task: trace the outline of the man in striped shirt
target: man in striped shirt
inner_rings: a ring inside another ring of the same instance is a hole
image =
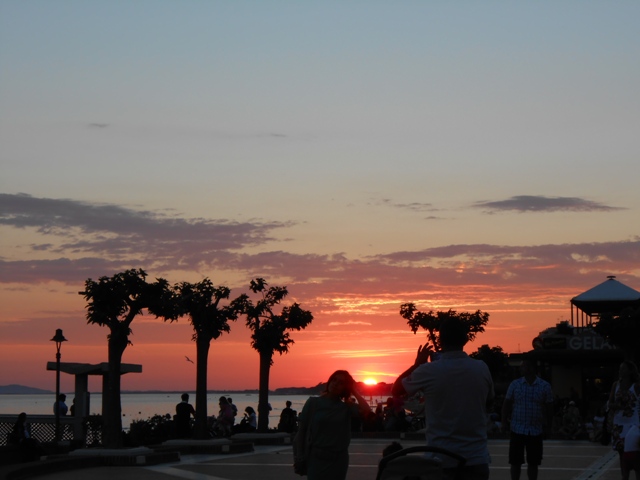
[[[510,423],[509,462],[511,466],[511,480],[519,480],[526,449],[527,470],[528,480],[534,480],[538,479],[538,467],[541,463],[543,451],[543,438],[551,426],[554,400],[550,384],[536,375],[536,366],[533,360],[525,358],[521,367],[522,377],[513,381],[509,387],[503,404],[502,415],[502,427],[505,431]]]

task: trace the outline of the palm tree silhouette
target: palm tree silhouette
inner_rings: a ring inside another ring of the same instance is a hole
[[[231,290],[225,286],[214,286],[210,279],[206,278],[200,282],[196,283],[182,282],[175,287],[178,295],[178,301],[181,315],[187,315],[194,330],[193,339],[196,343],[196,411],[194,437],[202,439],[207,437],[207,382],[208,356],[211,340],[219,338],[224,333],[230,332],[230,326],[228,322],[237,320],[239,312],[236,301],[221,307],[220,302],[229,298]],[[191,361],[187,356],[187,361]]]
[[[130,325],[136,316],[141,315],[145,309],[157,318],[176,319],[178,314],[173,293],[166,280],[158,278],[152,284],[146,281],[147,274],[141,269],[130,269],[110,277],[104,276],[97,281],[88,278],[85,282],[85,291],[77,292],[87,300],[87,312],[86,316],[88,323],[109,327],[110,332],[108,338],[108,373],[106,389],[102,394],[105,398],[103,415],[104,443],[106,447],[115,448],[122,446],[121,389],[121,372],[122,356],[126,348],[130,343],[129,336],[132,332]]]
[[[277,286],[269,287],[266,281],[262,277],[250,281],[250,290],[254,293],[259,294],[261,298],[254,304],[245,294],[237,298],[238,304],[246,318],[246,324],[252,330],[251,345],[260,355],[258,419],[258,432],[264,432],[268,430],[269,403],[268,399],[270,367],[273,363],[273,352],[286,353],[294,342],[288,331],[304,329],[313,319],[312,312],[302,309],[298,303],[294,303],[290,306],[283,306],[279,314],[273,311],[288,294],[287,288]]]

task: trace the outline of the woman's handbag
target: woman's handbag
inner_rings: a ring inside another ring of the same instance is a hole
[[[308,419],[304,424],[304,429],[299,429],[294,439],[293,444],[294,468],[294,472],[299,475],[303,476],[307,475],[308,463],[311,447],[311,425],[315,410],[317,400],[314,398],[310,398],[310,410]]]

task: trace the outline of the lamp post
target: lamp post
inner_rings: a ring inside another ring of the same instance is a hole
[[[50,340],[55,342],[56,348],[56,396],[54,405],[55,421],[55,438],[56,442],[60,440],[60,434],[59,436],[60,428],[60,410],[58,402],[59,402],[60,390],[60,365],[61,355],[60,351],[62,342],[67,341],[63,334],[62,329],[56,329],[55,336]]]

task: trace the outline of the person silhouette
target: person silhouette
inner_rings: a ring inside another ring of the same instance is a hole
[[[22,461],[30,461],[37,460],[44,454],[44,450],[38,441],[31,436],[31,430],[29,425],[27,422],[27,414],[23,412],[19,414],[19,415],[8,437],[8,445],[15,445],[19,447],[20,455]]]
[[[427,445],[443,448],[465,458],[466,462],[462,468],[458,468],[457,462],[447,457],[442,458],[443,474],[444,479],[485,480],[489,478],[489,464],[490,460],[487,441],[487,418],[494,399],[494,388],[492,378],[487,365],[482,361],[470,358],[462,349],[468,341],[468,324],[457,318],[450,318],[442,321],[439,328],[441,350],[436,356],[431,348],[426,346],[419,347],[414,364],[399,376],[392,388],[392,395],[399,397],[405,395],[413,395],[419,391],[423,392],[426,427],[426,437]]]
[[[257,429],[257,416],[254,408],[250,406],[247,406],[244,411],[245,412],[243,417],[239,424],[234,425],[233,429],[234,433],[246,433],[255,432]]]
[[[66,416],[68,411],[68,408],[65,402],[66,400],[66,395],[64,394],[60,394],[57,399],[53,406],[53,411],[54,415],[58,414],[58,411],[60,416]]]
[[[521,467],[524,463],[526,449],[527,476],[529,480],[536,480],[538,476],[538,467],[541,463],[543,456],[543,439],[550,429],[553,416],[553,410],[554,398],[550,384],[536,375],[536,365],[533,359],[525,358],[521,367],[522,377],[513,381],[508,388],[503,404],[502,413],[502,429],[510,432],[509,452],[510,474],[512,480],[519,480],[521,473]]]
[[[294,471],[299,474],[308,476],[308,480],[345,480],[349,464],[349,455],[348,450],[351,437],[351,420],[353,416],[362,416],[371,410],[369,405],[356,389],[355,381],[346,370],[338,370],[330,376],[325,390],[320,396],[308,398],[299,416],[299,428],[294,441]],[[356,398],[357,404],[352,403],[352,395]]]
[[[281,411],[278,427],[278,431],[284,432],[291,433],[295,431],[297,427],[297,412],[291,408],[292,402],[290,401],[286,401],[286,407]]]
[[[226,436],[231,435],[234,422],[233,410],[226,397],[222,395],[219,399],[219,406],[220,408],[218,416],[216,420],[217,429],[221,435]]]
[[[621,478],[625,480],[629,478],[631,470],[636,469],[624,455],[625,445],[625,437],[632,426],[640,424],[640,375],[637,367],[635,363],[626,359],[620,364],[618,380],[613,385],[610,393],[608,405],[610,412],[609,414],[613,416],[612,423],[612,446],[614,450],[618,452],[620,464]]]
[[[181,402],[176,405],[176,415],[174,416],[176,436],[178,438],[189,438],[191,435],[191,427],[190,422],[192,415],[195,419],[195,409],[189,402],[189,396],[186,392],[181,395]]]

